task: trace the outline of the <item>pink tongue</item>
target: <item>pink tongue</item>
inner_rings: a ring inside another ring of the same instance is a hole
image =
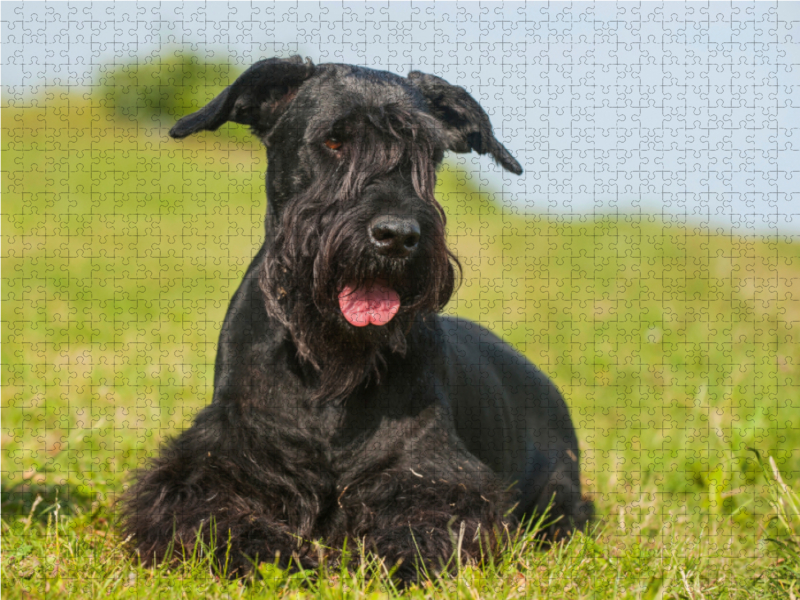
[[[363,327],[370,324],[382,326],[389,322],[399,310],[400,304],[400,298],[396,291],[381,283],[376,282],[370,288],[353,290],[351,286],[346,286],[338,296],[340,308],[346,320],[352,325],[358,327]]]

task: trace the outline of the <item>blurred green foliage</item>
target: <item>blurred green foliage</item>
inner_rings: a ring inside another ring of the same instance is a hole
[[[133,62],[122,64],[109,63],[101,67],[97,80],[101,101],[117,118],[134,121],[143,126],[168,126],[181,116],[196,111],[216,96],[226,86],[233,82],[241,70],[226,59],[208,60],[197,55],[176,51],[167,51],[160,55],[144,57],[141,63]]]

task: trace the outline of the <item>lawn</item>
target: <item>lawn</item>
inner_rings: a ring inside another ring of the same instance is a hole
[[[404,592],[412,597],[551,598],[709,598],[800,597],[800,527],[797,492],[800,488],[800,244],[789,239],[737,237],[661,215],[541,215],[496,200],[454,158],[441,170],[438,196],[448,215],[448,236],[465,269],[461,287],[445,311],[477,320],[502,335],[552,377],[565,394],[578,429],[585,488],[598,507],[596,528],[548,551],[537,550],[532,535],[524,533],[496,565],[461,565],[457,576],[431,581]],[[265,155],[237,125],[180,142],[168,139],[164,130],[115,119],[82,96],[55,92],[2,108],[2,425],[2,585],[4,598],[382,597],[395,592],[382,564],[366,558],[355,571],[286,572],[264,563],[261,580],[227,582],[201,559],[173,571],[142,569],[126,555],[114,527],[114,503],[135,469],[210,400],[217,337],[227,304],[263,235]],[[355,539],[348,550],[356,556],[361,552]]]

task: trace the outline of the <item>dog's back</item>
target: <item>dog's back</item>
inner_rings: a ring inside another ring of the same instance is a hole
[[[509,484],[514,484],[518,491],[518,503],[514,513],[519,517],[543,511],[555,492],[558,502],[573,505],[566,514],[575,515],[576,525],[582,526],[591,515],[591,506],[581,499],[580,488],[578,443],[567,406],[560,392],[548,377],[515,349],[485,328],[471,321],[449,317],[437,317],[436,323],[446,347],[444,359],[439,366],[444,378],[457,433],[470,451]]]

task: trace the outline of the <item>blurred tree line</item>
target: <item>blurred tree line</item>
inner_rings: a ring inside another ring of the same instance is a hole
[[[124,64],[107,64],[102,67],[98,78],[100,102],[104,102],[107,109],[118,119],[135,121],[142,126],[169,127],[179,118],[201,108],[233,82],[243,69],[230,63],[227,57],[211,60],[179,51],[146,57],[142,62],[132,62]]]

